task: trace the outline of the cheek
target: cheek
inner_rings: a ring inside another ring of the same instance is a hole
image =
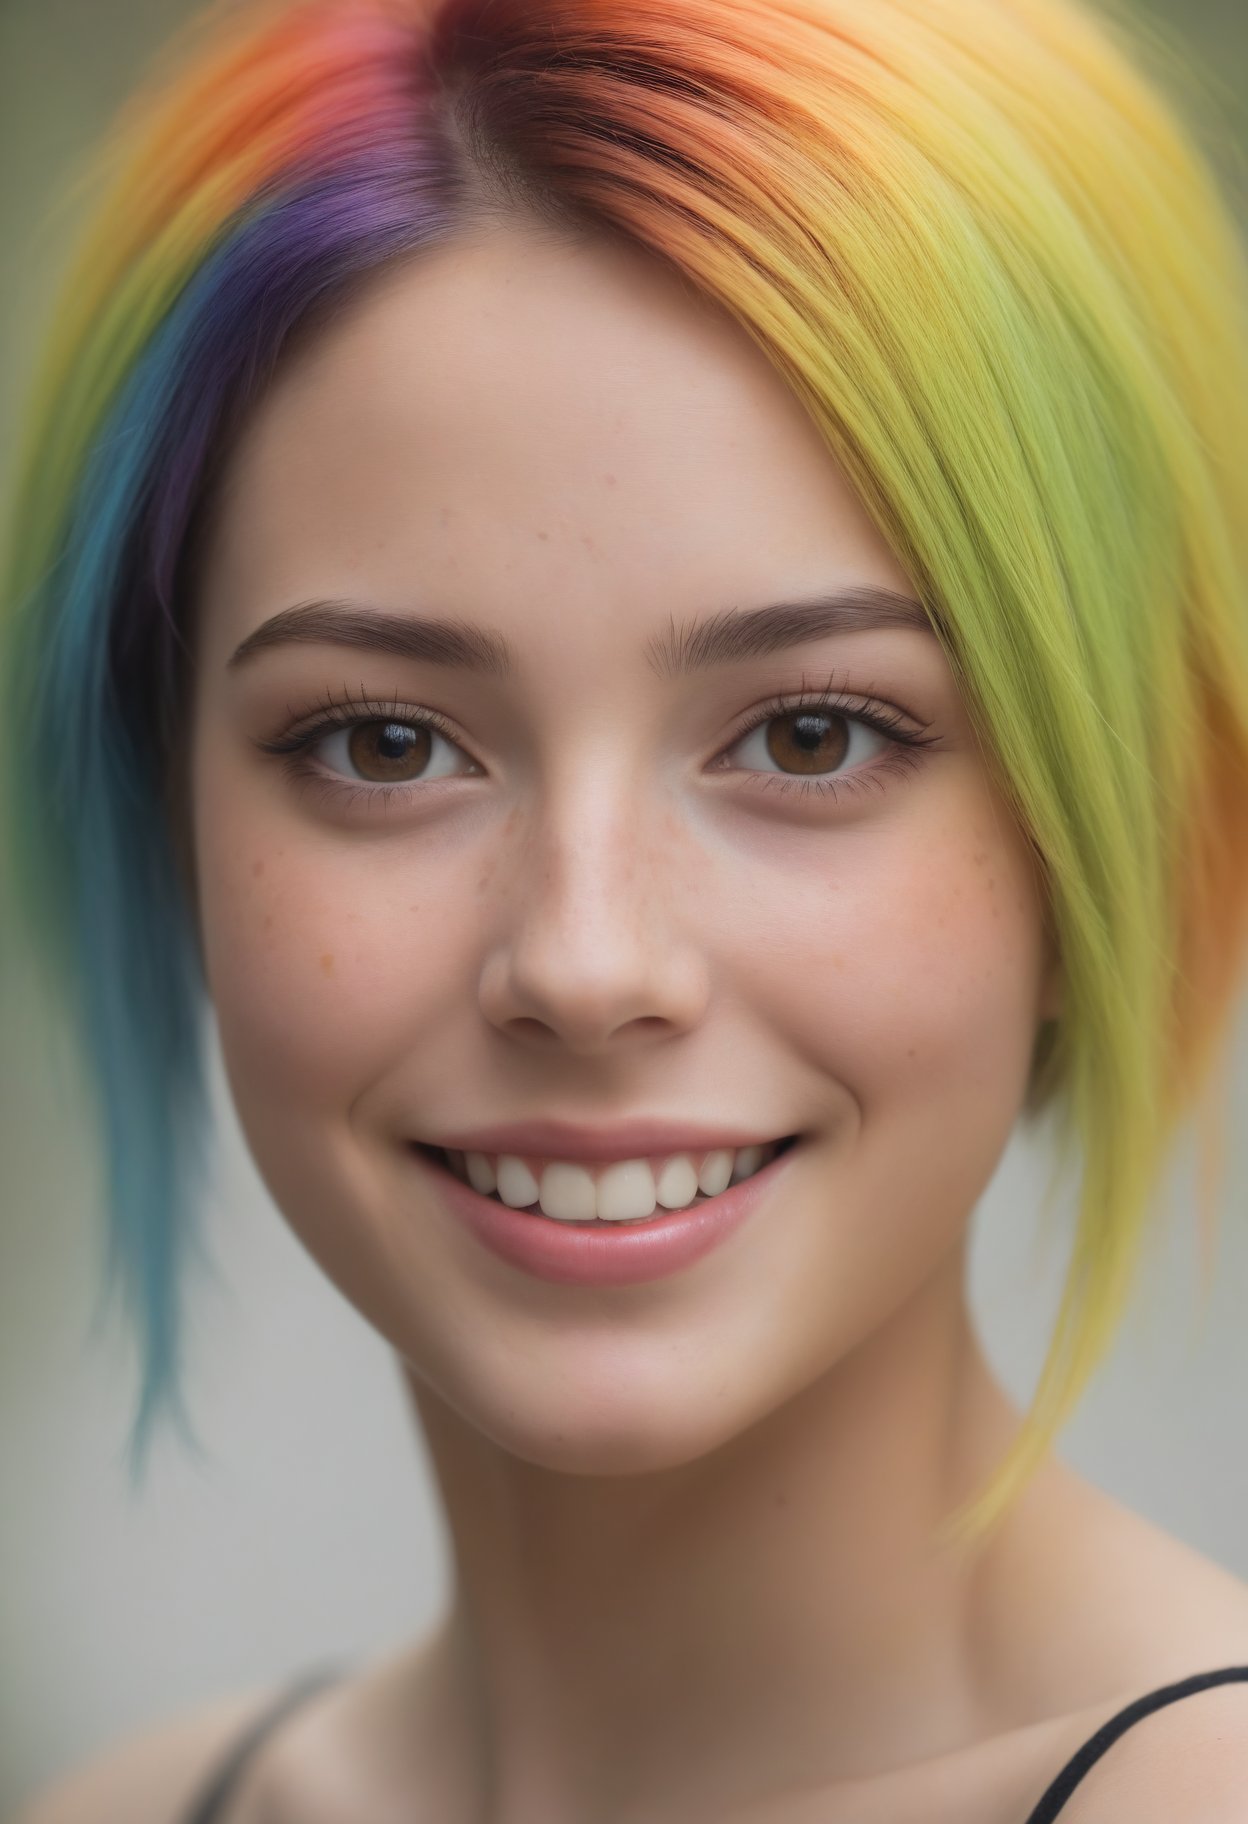
[[[949,813],[856,830],[807,874],[787,874],[784,894],[771,893],[766,923],[755,908],[755,928],[767,938],[755,948],[745,992],[767,1015],[784,1054],[799,1057],[826,1097],[823,1107],[802,1109],[816,1133],[800,1215],[778,1257],[774,1237],[760,1232],[752,1265],[775,1293],[766,1314],[810,1312],[806,1365],[823,1364],[853,1347],[912,1294],[967,1235],[969,1218],[996,1170],[1022,1109],[1038,1020],[1043,947],[1040,903],[1025,848],[970,796],[946,807]]]
[[[416,973],[423,982],[443,980],[447,971],[437,940],[447,921],[425,921],[419,899],[419,870],[377,867],[378,850],[362,843],[356,851],[327,833],[323,840],[266,806],[263,795],[231,787],[226,768],[217,767],[196,795],[196,841],[205,966],[225,1060],[240,1109],[256,1122],[285,1117],[315,1128],[343,1114],[376,1077],[419,1042],[422,1004],[414,1009],[403,985]]]
[[[862,1124],[905,1107],[907,1122],[936,1126],[961,1106],[970,1119],[1013,1119],[1024,1095],[1040,1008],[1043,941],[1040,906],[1025,844],[983,807],[958,806],[956,815],[859,830],[801,876],[787,875],[784,894],[769,899],[767,943],[753,948],[756,992],[777,1011],[779,1024],[840,1095],[853,1099]]]

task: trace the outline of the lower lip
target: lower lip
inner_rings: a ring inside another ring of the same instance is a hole
[[[408,1149],[455,1213],[481,1242],[500,1258],[542,1279],[556,1283],[582,1285],[628,1285],[662,1278],[695,1263],[740,1227],[768,1195],[801,1143],[794,1143],[750,1177],[697,1204],[643,1221],[627,1223],[571,1223],[516,1210],[476,1191],[414,1145]]]

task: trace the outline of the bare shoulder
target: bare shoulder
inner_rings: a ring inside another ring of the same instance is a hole
[[[1018,1727],[1003,1739],[1017,1750],[1013,1768],[1005,1767],[992,1818],[1021,1820],[1054,1779],[1121,1714],[1189,1680],[1248,1669],[1248,1584],[1235,1572],[1063,1468],[1043,1483],[1019,1556],[1007,1566],[1013,1600],[1000,1606],[1006,1647],[1026,1646],[1007,1661],[1020,1693]],[[1248,1821],[1248,1678],[1225,1677],[1145,1709],[1092,1761],[1060,1809],[1060,1824],[1227,1824]]]
[[[1063,1812],[1063,1824],[1119,1824],[1127,1817],[1135,1824],[1228,1824],[1241,1824],[1248,1815],[1248,1680],[1222,1683],[1193,1692],[1146,1715],[1110,1747],[1079,1784]]]
[[[177,1824],[214,1763],[227,1753],[231,1743],[277,1696],[276,1690],[255,1690],[212,1701],[125,1737],[47,1785],[14,1818],[11,1824]]]

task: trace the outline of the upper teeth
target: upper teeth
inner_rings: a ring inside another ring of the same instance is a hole
[[[755,1172],[775,1155],[779,1142],[698,1154],[680,1153],[658,1159],[636,1158],[615,1162],[593,1169],[572,1162],[528,1160],[515,1155],[446,1151],[452,1169],[465,1175],[479,1193],[495,1192],[508,1207],[522,1208],[537,1202],[545,1215],[564,1221],[630,1221],[652,1216],[657,1204],[671,1211],[689,1206],[700,1193],[712,1196]]]

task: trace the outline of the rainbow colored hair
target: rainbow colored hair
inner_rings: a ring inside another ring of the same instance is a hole
[[[1025,1113],[1053,1112],[1061,1160],[1081,1159],[1080,1211],[1057,1324],[1027,1421],[990,1483],[951,1530],[977,1536],[1005,1512],[1070,1412],[1122,1315],[1158,1179],[1178,1129],[1214,1081],[1248,947],[1248,283],[1243,245],[1201,152],[1121,30],[1070,0],[265,0],[206,13],[128,106],[99,164],[106,191],[67,280],[31,407],[3,605],[5,770],[20,900],[52,980],[74,1014],[98,1098],[108,1179],[109,1271],[141,1333],[144,1363],[130,1461],[141,1466],[156,1412],[180,1407],[182,1268],[195,1250],[207,1107],[201,1055],[204,986],[185,848],[181,721],[195,557],[232,438],[294,337],[310,334],[371,271],[454,232],[474,209],[533,208],[632,237],[728,309],[799,396],[931,612],[991,762],[1041,863],[1065,974],[1063,1017],[1042,1033]]]

